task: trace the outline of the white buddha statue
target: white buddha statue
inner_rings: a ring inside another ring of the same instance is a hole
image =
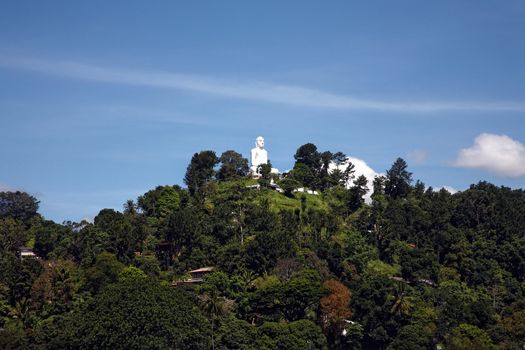
[[[268,152],[264,148],[264,137],[260,136],[256,138],[255,144],[255,148],[251,149],[251,171],[253,175],[260,175],[257,170],[260,165],[264,164],[268,164]],[[271,173],[278,174],[278,169],[272,168]]]
[[[262,164],[267,164],[268,162],[268,156],[267,152],[264,148],[264,137],[260,136],[256,138],[255,145],[256,147],[251,150],[251,169],[253,174],[257,173],[257,167]]]

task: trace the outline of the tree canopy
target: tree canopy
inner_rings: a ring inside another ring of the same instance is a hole
[[[175,185],[158,186],[124,203],[122,211],[103,207],[93,221],[54,223],[38,214],[38,200],[24,192],[2,192],[0,196],[0,349],[151,349],[433,349],[440,346],[446,349],[521,349],[525,333],[525,190],[498,186],[482,181],[454,194],[442,189],[437,191],[413,179],[407,163],[399,157],[385,174],[370,182],[363,176],[354,176],[354,168],[342,152],[321,151],[312,143],[298,147],[292,172],[275,177],[266,166],[263,179],[252,179],[247,172],[247,160],[231,149],[218,156],[211,150],[193,154],[185,178],[186,188]],[[316,194],[296,191],[302,186],[317,190]],[[203,277],[189,271],[205,267]],[[272,178],[284,191],[276,192]]]

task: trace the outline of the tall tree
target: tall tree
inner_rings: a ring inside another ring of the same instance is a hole
[[[345,324],[345,320],[351,317],[350,302],[351,294],[349,289],[339,281],[332,279],[324,281],[323,285],[330,293],[320,299],[320,308],[322,325],[329,339],[333,343],[338,343],[339,338]]]
[[[240,178],[245,177],[248,173],[249,169],[248,165],[248,161],[245,157],[244,159],[241,154],[236,152],[233,150],[228,150],[223,152],[219,159],[221,166],[216,177],[221,180],[228,180]]]
[[[15,192],[0,192],[0,218],[10,217],[14,219],[21,220],[26,220],[35,215],[36,215],[39,205],[39,201],[32,196],[24,192],[17,191]]]
[[[351,177],[355,168],[350,162],[344,170],[337,170],[330,172],[329,170],[331,163],[339,166],[343,165],[347,160],[346,154],[339,152],[333,153],[329,151],[319,152],[317,146],[311,143],[307,143],[298,148],[294,156],[296,160],[294,167],[291,173],[292,178],[302,183],[304,186],[323,190],[332,186],[340,184],[346,185],[346,183]]]
[[[188,166],[184,180],[191,194],[194,194],[198,192],[209,182],[214,178],[216,174],[215,167],[219,161],[214,151],[207,150],[194,154],[189,165]]]
[[[354,186],[350,189],[349,194],[348,203],[347,203],[349,211],[354,211],[360,208],[364,201],[364,197],[368,191],[368,186],[367,188],[368,180],[364,175],[360,175],[354,182]]]
[[[317,151],[317,146],[311,143],[307,143],[299,147],[296,152],[294,156],[296,162],[304,164],[311,169],[316,170],[321,167],[321,154]]]
[[[391,168],[387,172],[385,184],[385,193],[394,199],[406,197],[410,191],[410,185],[412,181],[412,173],[407,171],[407,165],[406,161],[399,157],[393,164]]]

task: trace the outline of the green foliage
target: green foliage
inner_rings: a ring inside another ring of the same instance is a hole
[[[278,184],[283,189],[284,193],[287,197],[293,198],[293,191],[296,189],[301,187],[301,182],[289,177],[282,179]]]
[[[207,329],[205,320],[187,294],[180,290],[162,286],[152,280],[142,279],[135,279],[109,286],[92,300],[82,305],[71,313],[63,316],[37,330],[37,338],[51,348],[58,349],[93,349],[97,348],[118,349],[165,349],[170,348],[193,349],[202,349],[208,347]]]
[[[39,202],[32,196],[24,192],[17,191],[15,192],[0,192],[0,218],[11,218],[16,220],[25,221],[36,215],[39,207]]]
[[[237,319],[234,317],[229,317],[221,321],[221,325],[217,332],[217,338],[215,348],[219,350],[253,350],[258,349],[254,343],[258,336],[256,328],[245,321]]]
[[[40,257],[45,259],[62,257],[66,255],[67,248],[58,243],[71,237],[71,230],[69,227],[57,224],[51,221],[45,220],[32,227],[31,231],[35,232],[34,235],[35,239],[34,246],[34,252]]]
[[[317,349],[327,349],[327,344],[326,339],[319,326],[315,325],[312,321],[306,320],[301,320],[288,323],[283,322],[279,323],[271,322],[266,322],[258,328],[258,338],[256,341],[257,348],[267,350],[294,350]]]
[[[446,339],[446,348],[453,350],[466,350],[470,349],[491,350],[496,350],[497,348],[492,341],[486,332],[479,328],[475,326],[468,324],[461,324],[454,329]]]
[[[412,173],[407,171],[407,164],[402,158],[398,158],[393,164],[391,168],[386,172],[385,193],[389,196],[394,199],[403,198],[407,196],[410,190],[410,186],[412,179]]]
[[[98,254],[110,249],[111,243],[109,234],[98,227],[90,224],[84,227],[73,237],[72,242],[69,248],[70,253],[72,254],[74,258],[81,266],[86,267],[93,265]]]
[[[132,260],[135,250],[137,249],[142,238],[142,232],[138,231],[130,217],[112,209],[102,209],[95,218],[94,221],[95,226],[108,234],[110,241],[107,250],[115,254],[120,261],[127,263]]]
[[[385,263],[380,260],[370,260],[366,266],[365,274],[369,276],[387,277],[391,277],[399,274],[400,270],[400,266],[393,266],[389,264]]]
[[[343,256],[347,257],[345,262],[355,267],[357,273],[362,273],[369,263],[371,263],[369,269],[382,269],[379,267],[378,254],[377,249],[366,241],[366,238],[360,233],[351,229],[350,231],[344,233],[339,236],[343,245]],[[392,275],[396,273],[395,269],[390,272]]]
[[[194,194],[202,191],[206,184],[214,178],[216,173],[214,167],[220,162],[214,151],[206,150],[208,151],[203,151],[194,154],[189,165],[188,166],[184,180],[191,194]]]
[[[73,261],[63,260],[56,260],[44,265],[43,271],[40,275],[34,282],[31,289],[31,298],[34,308],[39,309],[40,317],[45,318],[67,312],[73,308],[76,297],[84,282],[82,271],[75,265]]]
[[[361,175],[353,182],[354,186],[350,190],[348,194],[347,205],[350,212],[356,211],[358,209],[363,205],[364,201],[364,197],[369,189],[367,186],[368,182],[367,178],[363,175]]]
[[[429,349],[432,345],[432,339],[431,335],[423,327],[416,325],[408,325],[400,329],[400,330],[396,337],[387,349],[390,350],[424,350]]]
[[[329,151],[321,152],[317,151],[317,146],[311,143],[307,143],[298,148],[294,156],[296,161],[293,170],[290,172],[289,177],[303,184],[304,187],[323,190],[338,185],[345,185],[353,177],[354,167],[351,163],[343,170],[337,170],[330,172],[329,167],[332,162],[339,166],[346,162],[346,156],[341,152],[333,153]]]
[[[138,197],[138,206],[147,216],[161,218],[167,217],[172,212],[180,208],[181,196],[181,188],[177,186],[159,186],[152,190],[147,192],[143,195]]]
[[[315,173],[312,169],[305,164],[298,161],[294,166],[293,170],[291,171],[289,175],[291,179],[301,184],[306,187],[313,188],[317,188],[317,181]]]
[[[117,260],[116,256],[110,253],[104,252],[97,255],[94,265],[86,270],[86,280],[87,288],[94,292],[98,292],[100,290],[106,285],[117,281],[120,273],[124,269],[124,265]]]
[[[277,321],[284,318],[290,321],[298,320],[305,317],[309,309],[316,309],[320,298],[327,293],[321,282],[319,274],[313,270],[303,270],[293,275],[289,281],[284,283],[270,279],[265,283],[254,293],[250,297],[250,312],[255,318],[260,317],[266,320],[272,320]]]
[[[0,219],[0,252],[9,252],[16,253],[21,246],[26,242],[27,238],[27,234],[23,225],[17,221],[12,218],[7,218],[3,219]]]
[[[248,174],[249,170],[248,164],[248,160],[242,157],[242,155],[232,150],[227,151],[223,152],[219,159],[221,166],[217,174],[217,178],[221,180],[231,180],[240,178],[244,177]]]
[[[213,151],[197,153],[187,169],[188,190],[175,186],[159,186],[134,200],[127,200],[123,213],[103,208],[92,224],[86,222],[57,224],[36,214],[37,200],[26,194],[1,194],[0,206],[0,348],[115,348],[320,349],[426,349],[442,343],[448,348],[521,348],[525,331],[523,309],[525,302],[525,192],[482,182],[454,195],[444,190],[435,191],[418,180],[412,187],[412,176],[403,160],[398,158],[385,177],[375,177],[371,205],[363,202],[367,180],[359,176],[348,190],[343,185],[353,176],[351,164],[345,172],[328,172],[329,164],[344,165],[348,161],[344,153],[319,152],[314,144],[306,144],[298,150],[293,172],[278,181],[286,193],[249,187],[258,181],[245,176],[245,159],[231,150],[222,154],[219,173],[215,173],[218,160]],[[190,270],[206,266],[217,267],[200,285],[171,285]],[[19,247],[32,246],[41,259],[20,257]],[[292,192],[294,188],[307,185],[318,190],[319,195]],[[269,185],[269,174],[263,183]]]
[[[157,277],[159,276],[161,271],[160,266],[158,259],[154,256],[139,256],[135,258],[135,265],[147,275],[147,276],[152,277]]]
[[[118,281],[126,283],[131,282],[143,280],[147,279],[147,276],[145,272],[138,268],[133,266],[129,266],[124,268],[120,271],[120,272],[118,276]]]

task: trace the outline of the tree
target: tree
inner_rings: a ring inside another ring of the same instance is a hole
[[[272,168],[271,164],[268,160],[268,163],[264,164],[260,164],[257,168],[257,173],[260,174],[259,184],[263,186],[264,187],[269,187],[269,186],[272,176],[271,172]]]
[[[312,188],[318,188],[320,184],[320,172],[322,167],[323,161],[320,153],[315,145],[311,143],[307,143],[298,148],[294,156],[296,162],[292,171],[291,174],[294,179],[302,183],[304,186]]]
[[[96,256],[102,252],[110,249],[110,238],[107,232],[92,224],[89,224],[84,227],[74,235],[70,246],[69,247],[69,251],[77,262],[83,267],[90,266],[94,264]]]
[[[52,315],[63,313],[72,309],[74,298],[81,285],[81,273],[72,261],[64,260],[51,261],[44,265],[44,271],[37,279],[32,286],[31,294],[32,300],[38,307],[42,316],[48,317]]]
[[[206,321],[188,294],[182,290],[162,285],[146,278],[139,278],[110,285],[92,299],[85,302],[72,312],[43,325],[36,332],[36,339],[45,344],[49,348],[88,349],[203,349],[209,347]]]
[[[398,158],[393,164],[391,168],[387,172],[385,184],[385,193],[393,199],[402,198],[406,197],[410,191],[410,184],[412,181],[412,173],[407,171],[407,164],[402,158]]]
[[[510,315],[502,319],[501,322],[503,328],[505,332],[505,343],[510,345],[507,347],[512,349],[511,344],[515,346],[516,350],[520,346],[522,342],[525,337],[525,310],[522,309],[523,306],[514,312]]]
[[[323,285],[330,293],[320,299],[320,304],[321,322],[330,342],[337,344],[339,343],[339,339],[345,324],[345,320],[351,317],[350,302],[351,294],[349,289],[339,281],[332,279],[324,281]]]
[[[224,298],[220,297],[217,289],[214,285],[210,288],[208,288],[207,292],[201,295],[201,307],[205,315],[210,319],[211,329],[211,338],[212,350],[216,349],[215,348],[214,330],[217,316],[221,315],[223,308],[224,302]]]
[[[367,188],[368,180],[364,175],[360,175],[354,182],[354,186],[350,189],[348,198],[347,203],[348,209],[352,212],[358,209],[363,205],[364,201],[364,197],[368,191],[368,186]]]
[[[138,214],[137,213],[137,209],[138,205],[132,200],[127,200],[125,204],[123,205],[124,211],[125,214],[134,215]]]
[[[28,219],[37,214],[38,209],[39,205],[39,201],[32,196],[24,192],[17,191],[15,192],[0,192],[0,218],[4,218],[9,217],[18,220],[24,221]]]
[[[27,233],[25,230],[23,225],[12,218],[5,218],[0,220],[0,253],[4,253],[8,252],[17,253],[19,248],[26,242],[27,238]]]
[[[223,152],[219,159],[221,166],[216,177],[221,180],[230,180],[245,177],[248,173],[249,169],[248,164],[248,160],[242,157],[242,155],[232,150],[227,151]]]
[[[216,173],[214,168],[218,164],[219,160],[214,151],[208,150],[194,154],[188,166],[184,180],[191,194],[199,193],[210,181],[214,179]]]
[[[283,189],[284,193],[287,197],[293,198],[293,191],[298,188],[301,187],[301,183],[298,181],[290,177],[288,177],[283,179],[279,182],[279,186]]]
[[[175,211],[170,215],[164,228],[164,234],[166,239],[172,246],[175,252],[175,255],[180,256],[183,254],[190,254],[192,250],[194,243],[199,239],[202,228],[202,217],[200,216],[198,211],[191,207],[187,207],[180,210]]]
[[[120,273],[123,269],[124,265],[118,261],[116,257],[110,253],[104,252],[97,255],[95,265],[86,270],[86,276],[87,284],[88,288],[97,293],[103,287],[109,283],[113,283],[117,281]]]
[[[94,221],[95,226],[103,230],[109,235],[110,243],[108,250],[109,251],[116,254],[117,258],[121,261],[127,263],[132,259],[137,248],[142,242],[142,233],[139,229],[140,227],[132,222],[132,217],[123,214],[112,209],[102,209],[95,218]]]
[[[329,151],[319,152],[316,146],[311,143],[307,143],[298,148],[294,156],[296,160],[294,167],[290,174],[292,178],[300,182],[305,186],[310,188],[323,190],[338,185],[346,186],[347,182],[352,178],[355,169],[353,164],[349,162],[345,154],[341,152],[333,153]],[[337,168],[330,171],[331,164],[335,164]],[[344,170],[340,169],[346,162],[347,165]]]
[[[432,345],[432,338],[424,327],[418,325],[414,325],[410,324],[401,328],[399,332],[394,340],[389,346],[386,350],[423,350],[430,349]]]
[[[316,174],[306,164],[302,163],[296,162],[293,169],[290,174],[291,179],[307,187],[314,187],[316,182]]]
[[[165,218],[172,212],[180,207],[182,189],[178,186],[157,186],[154,190],[150,190],[138,198],[138,207],[149,217]]]
[[[328,174],[326,182],[326,187],[330,187],[339,185],[345,187],[347,187],[350,180],[354,178],[355,166],[351,161],[347,161],[338,165],[338,161],[333,160],[333,162],[337,167]],[[342,166],[345,169],[341,169]]]
[[[158,260],[155,256],[149,255],[145,255],[147,256],[139,256],[135,258],[135,265],[140,269],[147,275],[152,278],[154,278],[159,276],[161,271],[160,269],[160,265]]]
[[[496,350],[497,348],[493,343],[488,334],[483,330],[471,324],[461,324],[451,332],[446,339],[446,348],[453,350],[467,350],[471,349],[488,350]]]
[[[257,338],[257,329],[252,325],[243,320],[239,320],[232,316],[231,316],[221,321],[221,325],[217,332],[216,345],[216,349],[225,350],[255,350],[256,348],[254,343]]]
[[[294,322],[284,323],[265,322],[258,330],[259,335],[255,341],[257,349],[295,350],[308,350],[312,349],[327,350],[327,344],[326,339],[321,330],[316,324],[309,320],[300,320]]]
[[[339,151],[339,152],[334,153],[332,156],[332,160],[336,166],[340,166],[346,163],[348,160],[347,156],[343,153]]]
[[[34,282],[38,277],[42,270],[42,265],[37,259],[22,259],[10,252],[6,252],[0,255],[0,286],[3,285],[2,290],[3,298],[10,308],[10,316],[23,326],[27,326],[30,324],[32,315],[31,304],[31,289]]]
[[[314,171],[320,169],[322,164],[321,154],[317,151],[317,146],[311,143],[307,143],[299,147],[296,152],[294,156],[296,162],[304,164],[309,168]]]
[[[303,270],[294,274],[292,278],[286,283],[273,283],[257,290],[251,297],[250,305],[255,316],[259,315],[268,320],[277,320],[284,318],[289,321],[295,321],[304,318],[310,308],[316,308],[321,297],[325,295],[327,291],[322,284],[318,273],[314,270]]]
[[[66,250],[67,248],[62,245],[63,241],[70,236],[71,232],[70,228],[64,225],[60,225],[50,220],[44,220],[33,226],[31,230],[34,232],[35,239],[34,248],[35,253],[40,257],[47,259],[52,257],[57,258],[64,258],[64,255],[67,255]]]

